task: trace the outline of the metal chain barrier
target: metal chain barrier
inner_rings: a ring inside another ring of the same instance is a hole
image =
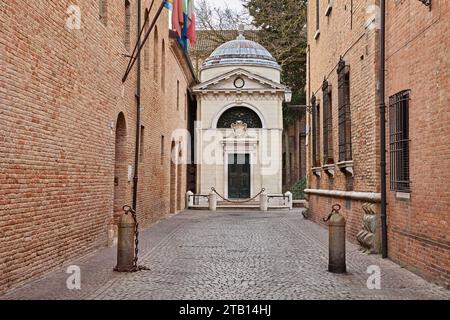
[[[227,199],[218,193],[216,189],[214,187],[210,189],[222,199],[226,202],[231,203],[238,204],[242,204],[250,202],[254,200],[264,192],[265,192],[265,190],[264,188],[256,195],[252,198],[248,200],[240,201],[236,201]]]
[[[335,204],[334,206],[333,204],[332,211],[326,219],[324,217],[323,221],[325,222],[328,222],[331,218],[333,215],[334,214],[340,214],[340,211],[342,207],[338,204]]]
[[[123,209],[124,210],[126,215],[131,214],[133,219],[135,223],[135,248],[134,265],[133,269],[129,272],[135,272],[147,270],[151,270],[147,267],[142,265],[138,265],[139,244],[139,224],[137,220],[137,215],[136,211],[129,206],[124,206]]]

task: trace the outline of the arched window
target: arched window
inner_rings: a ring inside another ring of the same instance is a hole
[[[166,48],[165,47],[165,42],[163,38],[162,42],[162,46],[161,63],[161,88],[164,93],[165,91],[165,72],[166,56],[165,52]]]
[[[159,42],[158,31],[157,27],[155,27],[154,38],[154,53],[153,58],[154,80],[157,81],[158,81],[159,75],[159,70],[158,66],[159,60],[159,53],[158,55],[159,49]]]
[[[257,113],[249,108],[245,107],[233,107],[224,112],[218,121],[217,128],[223,128],[227,129],[231,128],[232,124],[236,123],[237,121],[241,121],[247,124],[247,128],[263,128],[262,121]]]
[[[144,50],[144,66],[145,70],[149,70],[150,66],[150,51],[149,44],[150,46],[150,41],[148,41],[145,43]],[[149,28],[149,21],[147,18],[147,22],[146,20],[144,27],[145,32],[147,32]],[[149,11],[147,8],[145,11],[145,16],[143,17],[147,17],[149,15]]]
[[[125,14],[124,33],[124,44],[125,48],[129,51],[130,50],[131,40],[131,5],[129,0],[125,0]]]

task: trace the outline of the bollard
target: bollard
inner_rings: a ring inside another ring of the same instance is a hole
[[[260,195],[260,210],[263,212],[267,212],[268,210],[268,194],[264,192]]]
[[[334,205],[333,210],[328,219],[324,220],[329,223],[329,272],[334,273],[346,273],[346,230],[345,232],[346,222],[344,216],[339,213],[341,206],[339,205]]]
[[[293,210],[293,194],[289,191],[285,193],[285,196],[288,197],[288,201],[289,209],[292,210]]]
[[[188,191],[186,194],[186,209],[189,209],[193,207],[194,203],[194,198],[193,200],[194,193],[192,191]]]
[[[114,270],[118,272],[129,272],[134,269],[135,251],[135,228],[136,224],[133,218],[131,213],[125,209],[126,207],[123,208],[129,213],[122,215],[118,227],[118,234],[117,257],[117,265]]]
[[[209,210],[212,211],[216,211],[217,209],[217,195],[215,193],[211,193],[209,196]]]

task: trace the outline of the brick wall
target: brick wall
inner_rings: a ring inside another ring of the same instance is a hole
[[[309,105],[311,101],[311,96],[315,95],[320,106],[320,147],[318,151],[321,165],[325,165],[323,145],[323,98],[322,85],[325,78],[331,86],[332,114],[332,144],[334,164],[339,163],[339,133],[338,82],[337,66],[341,56],[349,67],[350,81],[351,127],[352,135],[353,164],[354,176],[345,173],[335,166],[335,176],[331,177],[322,169],[320,178],[312,174],[312,129],[309,130],[307,153],[307,171],[309,188],[314,189],[367,192],[375,193],[380,191],[379,182],[379,154],[377,142],[379,138],[377,130],[379,121],[377,98],[377,79],[376,75],[378,56],[377,46],[378,34],[376,30],[366,26],[370,16],[367,12],[367,8],[377,3],[373,0],[363,1],[334,1],[332,10],[330,15],[326,17],[327,1],[320,1],[320,34],[317,38],[316,15],[316,1],[309,1],[308,15],[309,73],[308,77],[309,89]],[[362,202],[354,200],[333,199],[325,196],[310,196],[310,213],[314,221],[320,221],[331,212],[331,206],[336,203],[340,203],[347,218],[348,233],[350,240],[356,241],[355,237],[362,225]],[[308,120],[308,128],[312,127],[312,117],[309,113]]]
[[[81,0],[76,3],[81,8],[81,30],[69,31],[65,28],[68,8],[72,1],[37,1],[2,1],[0,5],[2,29],[0,55],[0,242],[0,293],[107,243],[107,232],[113,222],[115,194],[117,194],[116,207],[131,203],[132,182],[127,179],[128,165],[134,165],[136,118],[135,95],[136,72],[132,72],[124,86],[121,82],[128,60],[124,42],[125,9],[122,1],[107,1],[107,17],[100,19],[98,1]],[[154,80],[153,56],[154,36],[150,37],[149,68],[142,70],[142,124],[145,128],[143,159],[140,168],[138,211],[143,226],[149,225],[169,212],[170,156],[171,133],[174,129],[185,128],[187,123],[184,99],[187,87],[194,81],[176,40],[169,38],[167,10],[158,22],[158,58],[156,66],[161,73],[162,62],[165,66],[165,93],[161,87],[161,76]],[[180,184],[175,197],[183,205],[186,181],[185,166],[175,183]],[[131,1],[131,44],[136,40],[137,1]],[[116,130],[119,114],[123,114],[120,149],[116,163]],[[176,81],[180,81],[181,103],[177,111]],[[165,136],[164,157],[161,162],[161,136]],[[115,167],[120,191],[115,193]],[[163,40],[165,45],[165,62],[161,61]],[[156,1],[153,14],[160,2]]]
[[[410,144],[410,165],[411,191],[409,200],[398,199],[396,191],[388,191],[389,258],[431,280],[449,287],[450,281],[450,246],[449,227],[450,215],[447,208],[450,203],[450,157],[448,139],[450,134],[449,99],[449,65],[448,44],[449,24],[448,13],[450,9],[449,0],[433,1],[431,12],[419,1],[387,2],[387,97],[403,90],[410,90],[409,118]],[[388,165],[389,180],[390,174]]]

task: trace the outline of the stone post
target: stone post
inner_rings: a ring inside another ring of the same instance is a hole
[[[194,198],[193,200],[194,193],[192,191],[188,191],[186,194],[186,209],[188,209],[192,207],[194,203]]]
[[[289,209],[292,210],[293,210],[293,195],[292,193],[288,191],[288,192],[285,193],[285,196],[288,197],[288,201]]]
[[[209,210],[212,211],[216,211],[217,209],[217,195],[214,193],[210,193],[209,198]]]
[[[263,192],[260,196],[260,210],[263,212],[267,212],[268,210],[268,194],[265,192]]]

